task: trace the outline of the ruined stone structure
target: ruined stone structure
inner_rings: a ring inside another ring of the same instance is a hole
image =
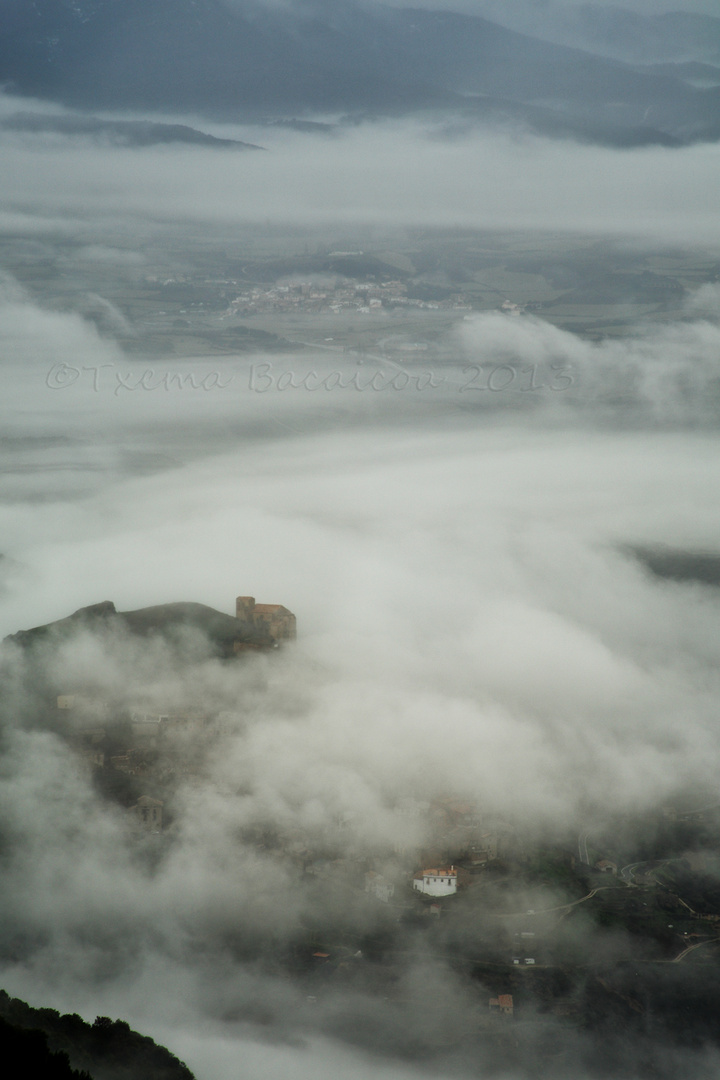
[[[283,641],[296,640],[296,616],[282,605],[274,604],[256,604],[254,597],[242,596],[236,599],[236,618],[252,625],[258,633],[268,637],[275,644]]]

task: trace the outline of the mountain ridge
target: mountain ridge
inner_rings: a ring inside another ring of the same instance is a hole
[[[124,632],[139,636],[158,635],[174,640],[186,630],[195,631],[205,636],[216,654],[225,657],[233,656],[235,641],[258,647],[272,647],[271,639],[251,623],[195,602],[175,602],[123,612],[117,611],[114,603],[108,600],[78,609],[70,616],[8,635],[3,642],[17,645],[24,649],[32,649],[46,642],[55,642],[78,631],[86,630],[93,633]]]
[[[40,1033],[45,1037],[50,1052],[58,1061],[47,1059],[38,1063],[43,1067],[42,1076],[84,1080],[194,1080],[194,1076],[185,1064],[164,1047],[131,1029],[126,1022],[98,1016],[92,1025],[76,1014],[62,1015],[52,1008],[35,1008],[0,989],[0,1018],[9,1027],[0,1031],[0,1044],[7,1048],[14,1035]],[[82,1073],[61,1070],[63,1056],[74,1070],[83,1069]]]
[[[457,113],[471,106],[473,94],[505,99],[516,105],[546,109],[586,130],[592,141],[595,126],[623,130],[617,145],[628,144],[627,132],[645,127],[664,139],[692,140],[717,138],[718,102],[680,79],[663,73],[643,72],[629,64],[521,33],[478,16],[414,8],[393,8],[377,4],[316,5],[300,12],[248,3],[232,6],[213,0],[88,0],[84,4],[38,0],[30,7],[20,0],[3,0],[6,36],[0,47],[0,78],[11,92],[55,100],[77,109],[162,109],[239,120],[273,116],[343,113],[410,115],[431,109]]]

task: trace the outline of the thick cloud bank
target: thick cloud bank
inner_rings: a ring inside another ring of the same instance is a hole
[[[378,122],[337,129],[335,139],[276,127],[255,127],[214,124],[192,117],[187,121],[213,135],[263,145],[269,153],[236,153],[192,147],[111,147],[87,137],[3,130],[0,174],[6,207],[0,226],[13,231],[30,208],[59,230],[100,216],[111,226],[127,213],[145,219],[240,223],[266,221],[321,224],[331,221],[356,223],[460,225],[477,228],[584,230],[710,242],[718,239],[714,178],[717,174],[719,147],[711,143],[682,149],[655,147],[619,150],[542,139],[515,128],[505,132],[468,125],[468,121]],[[1,110],[7,115],[46,107],[5,97]]]

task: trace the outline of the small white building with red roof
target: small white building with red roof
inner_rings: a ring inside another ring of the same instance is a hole
[[[447,867],[426,869],[417,872],[413,879],[413,888],[423,894],[435,897],[449,896],[457,892],[458,882],[458,872],[454,866]]]

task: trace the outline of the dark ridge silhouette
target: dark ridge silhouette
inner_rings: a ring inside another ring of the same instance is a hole
[[[28,1077],[37,1077],[43,1080],[94,1080],[87,1071],[79,1072],[71,1068],[68,1055],[61,1052],[53,1052],[49,1049],[46,1036],[43,1031],[16,1027],[0,1017],[0,1048],[4,1063],[3,1074],[7,1080],[24,1080]]]
[[[683,582],[697,582],[708,585],[720,586],[720,554],[698,551],[692,551],[659,546],[648,547],[636,546],[628,550],[654,575],[659,578]]]
[[[3,1051],[3,1075],[11,1079],[70,1080],[194,1080],[194,1076],[187,1067],[165,1048],[157,1044],[150,1038],[133,1031],[126,1022],[98,1016],[92,1026],[76,1014],[62,1015],[54,1009],[32,1007],[0,990],[0,1045]]]
[[[34,133],[53,132],[68,135],[80,135],[122,146],[142,147],[169,144],[183,144],[209,146],[214,148],[242,150],[262,150],[262,147],[236,140],[218,138],[183,124],[171,124],[142,121],[109,120],[83,115],[58,116],[33,113],[18,113],[2,121],[2,126],[10,130]]]
[[[9,636],[4,640],[29,649],[47,642],[55,642],[82,630],[100,634],[129,633],[140,636],[158,635],[176,643],[185,631],[195,631],[203,635],[216,655],[223,657],[233,656],[235,641],[254,646],[270,647],[272,643],[266,634],[247,621],[225,614],[205,605],[191,602],[176,602],[125,612],[118,612],[112,600],[82,608],[66,618],[25,630]]]

